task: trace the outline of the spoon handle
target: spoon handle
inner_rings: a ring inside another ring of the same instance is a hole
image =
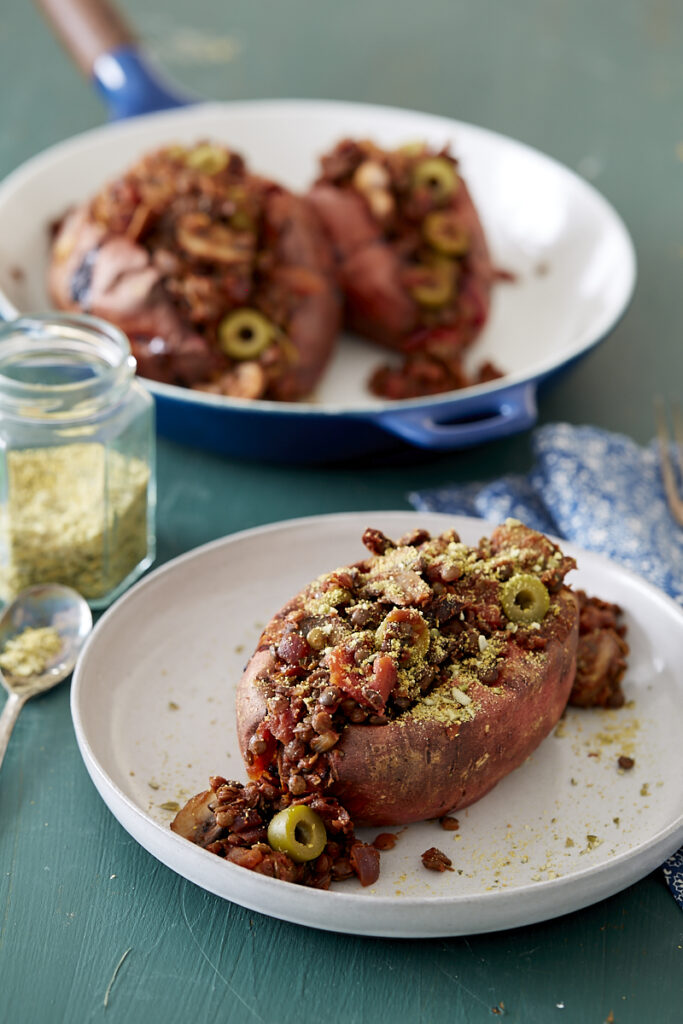
[[[0,766],[1,766],[13,728],[21,710],[28,699],[29,694],[20,695],[11,691],[0,716]]]

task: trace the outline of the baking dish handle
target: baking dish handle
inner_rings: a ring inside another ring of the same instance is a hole
[[[135,46],[123,46],[102,54],[95,60],[92,73],[95,86],[107,106],[110,119],[117,120],[141,114],[176,108],[196,102],[196,98],[182,93],[164,81],[163,76],[150,66],[148,61]]]
[[[37,5],[55,31],[67,51],[81,71],[91,78],[108,108],[110,119],[121,119],[139,114],[173,108],[193,102],[194,98],[182,92],[166,82],[161,74],[154,69],[138,47],[134,34],[122,16],[107,0],[36,0]]]
[[[457,422],[446,422],[447,410],[441,410],[443,419],[439,420],[430,409],[396,412],[382,415],[379,420],[380,425],[389,432],[416,446],[433,450],[452,450],[471,446],[527,429],[534,425],[537,419],[536,382],[529,383],[504,390],[491,396],[490,402],[486,404],[480,396],[457,401]]]

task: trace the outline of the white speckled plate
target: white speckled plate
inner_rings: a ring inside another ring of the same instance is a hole
[[[266,878],[234,866],[174,835],[168,828],[174,813],[163,804],[180,803],[206,786],[209,774],[244,778],[234,727],[234,686],[266,620],[295,592],[318,573],[362,557],[361,533],[369,524],[396,536],[420,524],[435,532],[455,525],[464,540],[474,542],[488,529],[480,520],[412,512],[347,513],[292,521],[230,536],[176,559],[141,581],[102,618],[85,647],[72,684],[72,710],[78,742],[88,771],[111,812],[143,847],[178,873],[215,894],[261,913],[315,927],[360,934],[414,937],[467,934],[524,925],[575,910],[617,892],[654,869],[683,842],[683,670],[683,613],[672,601],[639,578],[596,555],[565,546],[580,562],[574,583],[625,607],[632,653],[625,683],[628,705],[621,710],[572,710],[527,762],[476,805],[458,814],[460,830],[448,833],[432,822],[401,828],[396,848],[383,854],[379,884],[364,890],[355,882],[339,883],[326,893]],[[451,856],[456,871],[437,874],[422,868],[420,854],[434,844]],[[622,753],[636,759],[632,771],[618,771],[617,760]]]

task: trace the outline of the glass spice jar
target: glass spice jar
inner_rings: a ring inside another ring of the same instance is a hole
[[[0,327],[0,601],[8,601],[23,587],[42,582],[58,582],[76,588],[95,609],[105,607],[152,563],[155,553],[155,444],[153,399],[135,378],[136,365],[126,336],[114,326],[86,315],[26,316]]]

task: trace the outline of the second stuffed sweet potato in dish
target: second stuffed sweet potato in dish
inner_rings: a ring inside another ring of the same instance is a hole
[[[369,385],[376,394],[388,398],[406,398],[450,390],[497,377],[501,373],[488,363],[473,377],[464,370],[463,354],[487,321],[494,271],[481,222],[455,159],[447,149],[437,151],[419,143],[392,150],[383,149],[372,142],[345,139],[321,159],[322,173],[309,195],[333,242],[345,305],[345,322],[352,331],[403,353],[402,365],[383,367],[374,374]]]
[[[249,171],[239,155],[220,145],[204,142],[191,146],[172,145],[150,153],[87,202],[68,213],[59,226],[52,247],[48,284],[51,297],[58,308],[91,313],[113,322],[128,334],[141,376],[239,398],[297,400],[311,393],[329,360],[340,325],[341,304],[333,273],[331,249],[316,215],[306,200]]]
[[[252,779],[271,771],[296,799],[323,793],[337,798],[357,825],[394,825],[435,817],[476,801],[528,757],[558,721],[567,703],[576,672],[579,612],[576,597],[562,582],[574,562],[545,537],[511,520],[474,548],[461,543],[454,531],[434,538],[422,531],[394,543],[377,531],[367,530],[363,540],[374,554],[364,562],[323,575],[287,604],[269,623],[239,685],[237,704],[238,738]]]

